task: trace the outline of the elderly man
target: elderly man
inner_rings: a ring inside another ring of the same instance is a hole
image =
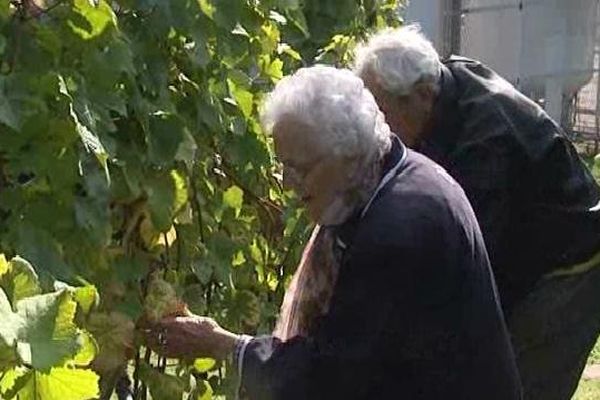
[[[600,189],[559,127],[535,104],[487,67],[476,61],[455,57],[442,61],[431,44],[414,25],[377,34],[357,50],[355,69],[372,92],[392,129],[409,145],[442,165],[462,186],[472,204],[482,229],[515,349],[526,399],[569,399],[576,387],[588,354],[595,343],[600,326]]]
[[[251,338],[230,333],[211,320],[195,316],[166,319],[150,334],[151,344],[161,353],[174,357],[225,357],[233,352],[241,375],[241,394],[255,400],[409,399],[414,400],[513,400],[520,399],[520,386],[509,340],[499,306],[483,240],[471,208],[461,188],[438,165],[408,149],[390,131],[371,94],[352,72],[326,67],[305,68],[281,81],[267,100],[264,121],[265,129],[273,132],[276,153],[284,166],[284,182],[297,192],[317,226],[286,294],[274,335]]]

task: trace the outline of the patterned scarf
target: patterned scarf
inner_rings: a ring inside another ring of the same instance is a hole
[[[384,186],[388,179],[387,175],[382,178],[384,170],[394,176],[406,155],[405,148],[398,138],[391,137],[389,145],[385,147],[376,162],[365,161],[356,163],[353,173],[347,181],[354,183],[332,203],[325,219],[329,221],[326,226],[320,225],[316,226],[305,248],[299,265],[285,294],[279,317],[273,335],[284,342],[295,336],[308,337],[313,333],[319,318],[328,312],[332,295],[336,284],[342,260],[343,250],[337,243],[336,226],[348,222],[358,211],[367,209],[376,193],[380,183]]]
[[[281,340],[285,341],[295,336],[307,337],[314,329],[318,318],[327,312],[337,278],[341,262],[341,249],[335,243],[336,238],[333,227],[315,226],[310,239],[304,250],[300,263],[285,294],[279,319],[273,334]]]

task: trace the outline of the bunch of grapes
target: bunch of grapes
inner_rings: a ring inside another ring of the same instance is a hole
[[[148,321],[152,323],[157,323],[162,319],[169,316],[182,316],[189,315],[189,311],[186,304],[178,298],[177,294],[173,286],[158,274],[153,274],[150,279],[147,290],[147,294],[144,303],[144,313]]]

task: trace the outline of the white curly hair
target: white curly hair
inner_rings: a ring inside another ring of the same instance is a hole
[[[303,68],[281,80],[268,97],[262,113],[262,122],[264,129],[268,132],[280,121],[287,118],[305,123],[311,128],[307,134],[319,135],[318,143],[333,156],[358,159],[364,162],[373,162],[382,158],[391,148],[390,130],[371,93],[366,89],[362,80],[350,71],[321,65]]]
[[[423,82],[430,83],[436,92],[439,90],[439,83],[441,72],[441,63],[439,55],[432,44],[422,33],[418,25],[414,24],[399,28],[384,30],[373,35],[365,42],[359,45],[355,52],[354,72],[363,79],[369,73],[385,91],[396,96],[404,96],[409,94],[415,84]]]

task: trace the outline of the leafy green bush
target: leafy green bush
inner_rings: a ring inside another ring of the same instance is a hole
[[[321,62],[345,65],[354,42],[371,28],[398,23],[396,0],[172,0],[0,0],[0,252],[25,257],[39,276],[31,293],[20,277],[6,286],[0,300],[1,317],[14,321],[1,332],[0,397],[26,399],[83,399],[95,397],[98,389],[106,399],[123,373],[132,369],[136,399],[145,399],[149,389],[154,399],[220,395],[227,393],[227,377],[221,365],[202,360],[193,365],[166,362],[142,347],[134,328],[142,313],[148,277],[154,273],[171,284],[193,313],[211,315],[229,329],[251,333],[271,330],[283,292],[309,228],[302,212],[281,186],[280,171],[274,160],[271,140],[261,131],[258,119],[260,104],[277,79],[301,66]],[[98,292],[100,301],[80,300]],[[29,355],[24,347],[31,336],[31,350]],[[73,286],[53,287],[57,280]]]

